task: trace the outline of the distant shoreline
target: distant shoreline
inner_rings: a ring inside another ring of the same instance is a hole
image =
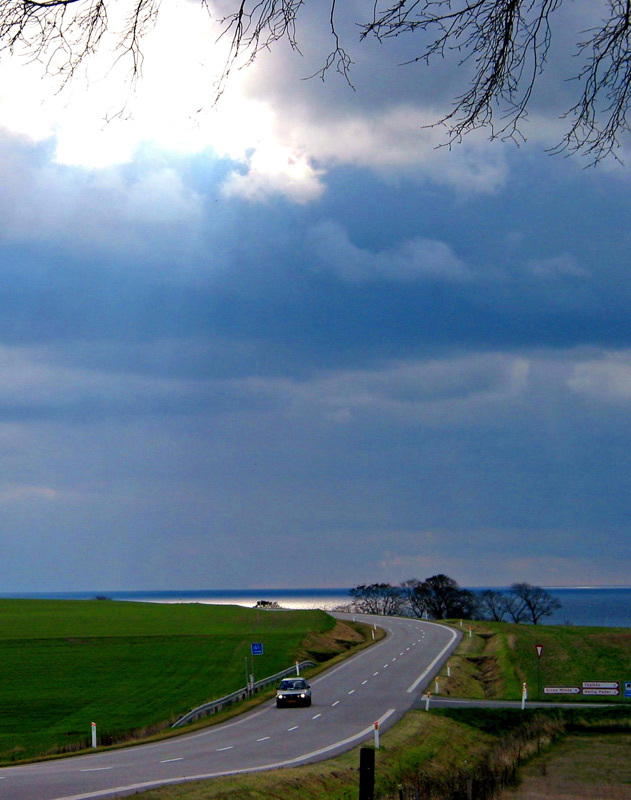
[[[349,602],[349,588],[272,589],[196,590],[161,590],[44,592],[1,593],[0,598],[9,599],[29,599],[90,600],[99,597],[107,597],[113,600],[170,603],[205,603],[210,604],[254,606],[259,600],[271,600],[286,608],[297,609],[321,608],[329,610]],[[578,586],[574,587],[545,587],[562,602],[562,608],[551,617],[541,620],[543,624],[563,624],[611,627],[631,627],[631,586],[608,586],[596,587]],[[487,588],[505,590],[509,587],[467,587],[477,592]]]

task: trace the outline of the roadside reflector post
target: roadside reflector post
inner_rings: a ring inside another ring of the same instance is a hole
[[[439,693],[439,679],[437,676],[435,679],[435,694],[438,695]]]
[[[464,620],[460,619],[460,626],[462,629],[463,625],[463,621]]]
[[[447,664],[447,676],[448,678],[451,677],[451,669],[449,661]]]
[[[300,675],[300,664],[297,660],[296,663],[296,675]]]
[[[91,736],[92,748],[97,748],[97,728],[96,723],[92,722],[91,725]]]
[[[372,635],[372,639],[375,640],[375,631],[374,629],[371,631]]]
[[[472,638],[472,628],[469,628],[469,638]]]
[[[426,694],[426,703],[425,710],[427,711],[429,710],[431,693],[428,691]]]
[[[374,724],[374,735],[375,749],[379,749],[380,745],[379,744],[379,723],[377,720]]]
[[[359,788],[359,800],[374,800],[374,783],[375,761],[375,749],[365,747],[360,749]]]
[[[522,695],[521,708],[523,711],[525,707],[525,703],[527,699],[527,684],[525,681],[522,686]]]

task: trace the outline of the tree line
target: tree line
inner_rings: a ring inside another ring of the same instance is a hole
[[[537,624],[543,618],[550,616],[561,607],[561,603],[542,587],[524,583],[513,583],[507,591],[488,589],[478,592],[463,588],[453,579],[443,574],[438,574],[422,580],[410,579],[396,585],[388,583],[363,584],[350,589],[351,609],[357,612],[390,616],[399,615],[433,619],[472,619]]]

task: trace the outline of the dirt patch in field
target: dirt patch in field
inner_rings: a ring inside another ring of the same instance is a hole
[[[304,657],[318,662],[325,661],[365,641],[364,635],[352,625],[338,619],[332,630],[326,633],[313,633],[308,636],[304,644]]]

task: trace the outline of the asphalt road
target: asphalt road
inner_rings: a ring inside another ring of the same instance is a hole
[[[160,785],[236,773],[278,768],[329,758],[374,737],[374,723],[379,721],[380,731],[387,729],[413,706],[432,676],[457,645],[459,632],[425,621],[355,615],[356,619],[383,627],[389,634],[386,638],[311,681],[313,701],[312,707],[277,709],[272,701],[235,720],[194,733],[152,744],[0,770],[0,797],[9,800],[82,800],[126,795]]]

